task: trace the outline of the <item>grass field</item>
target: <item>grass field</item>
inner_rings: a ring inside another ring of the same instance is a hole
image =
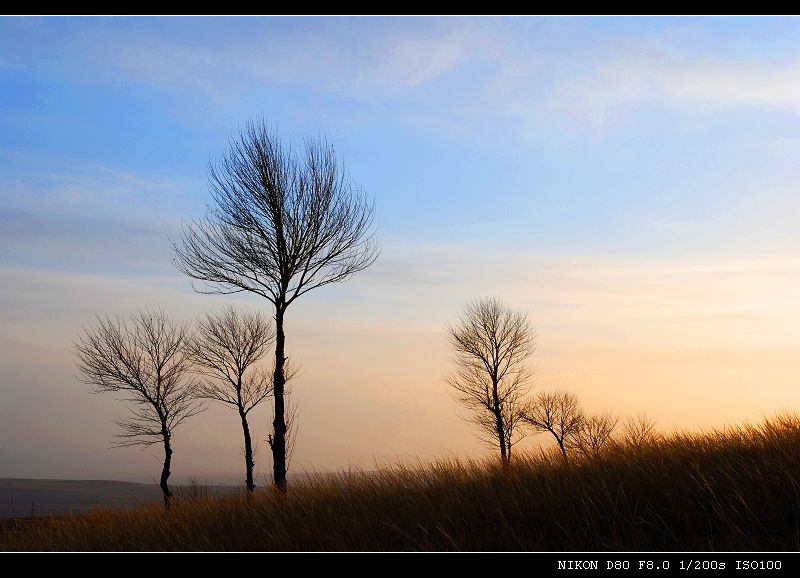
[[[676,434],[642,447],[616,445],[598,458],[575,457],[566,465],[557,454],[518,454],[506,470],[493,461],[475,462],[445,461],[417,467],[400,466],[375,472],[309,476],[292,483],[286,496],[260,489],[251,505],[241,496],[182,496],[169,512],[153,504],[118,510],[100,510],[0,528],[0,550],[531,550],[559,551],[608,550],[658,551],[665,550],[797,550],[800,546],[800,417],[781,416],[762,423],[697,434]]]

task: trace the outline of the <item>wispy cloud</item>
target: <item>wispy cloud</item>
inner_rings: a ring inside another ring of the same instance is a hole
[[[194,43],[171,39],[169,35],[150,35],[146,42],[121,41],[105,35],[92,41],[109,47],[108,64],[148,82],[173,90],[199,89],[215,99],[226,99],[229,94],[252,89],[254,84],[267,85],[301,84],[317,90],[363,101],[374,101],[391,93],[415,88],[435,81],[453,69],[466,57],[470,39],[469,32],[452,22],[414,28],[381,23],[374,26],[357,21],[341,27],[328,26],[321,23],[302,30],[273,21],[261,21],[251,28],[257,33],[243,38],[231,38],[224,42]]]
[[[127,267],[152,270],[169,263],[168,236],[177,234],[180,220],[200,212],[203,208],[194,195],[201,184],[188,179],[177,177],[138,174],[129,170],[78,162],[68,168],[62,163],[46,171],[17,167],[13,177],[0,180],[0,260],[5,263],[37,263],[41,266],[68,269],[123,270]]]
[[[33,439],[44,449],[68,407],[76,446],[110,435],[104,424],[122,409],[112,400],[87,396],[74,375],[68,342],[96,313],[125,314],[143,305],[161,305],[172,314],[187,319],[232,300],[270,311],[264,299],[196,295],[171,262],[169,239],[182,219],[202,214],[207,192],[202,163],[225,148],[225,136],[241,121],[263,112],[285,135],[324,129],[342,150],[354,177],[377,196],[383,251],[378,263],[349,281],[306,295],[287,315],[289,355],[304,367],[295,390],[304,414],[297,462],[323,467],[395,455],[398,446],[420,456],[480,451],[440,378],[449,369],[444,327],[467,299],[494,294],[529,312],[537,327],[536,388],[572,388],[592,409],[649,410],[666,426],[671,420],[690,427],[798,404],[793,369],[800,335],[800,283],[796,117],[800,106],[800,46],[788,25],[779,43],[766,50],[759,41],[735,42],[742,34],[727,21],[693,20],[697,35],[674,32],[675,20],[533,19],[8,19],[0,21],[1,71],[15,98],[3,101],[0,164],[0,389],[15,407],[34,407],[43,398],[54,400],[35,422],[0,403],[0,439]],[[181,440],[224,444],[235,459],[240,433],[231,417],[205,414],[183,432]],[[738,23],[761,30],[760,20]]]
[[[674,333],[684,332],[684,344],[730,348],[746,347],[768,343],[787,345],[797,339],[800,322],[800,299],[795,289],[800,282],[800,258],[789,252],[746,253],[741,255],[709,254],[683,258],[618,256],[567,253],[555,254],[517,249],[499,252],[485,246],[408,245],[387,251],[386,257],[335,297],[357,319],[365,305],[389,325],[412,325],[418,330],[438,331],[464,302],[479,295],[496,295],[528,311],[550,340],[555,339],[559,348],[570,348],[570,343],[619,344],[632,348],[672,349]],[[314,305],[314,312],[326,316],[324,301]]]
[[[283,19],[197,20],[192,36],[169,26],[118,25],[115,21],[82,29],[62,41],[58,56],[37,63],[91,83],[103,78],[126,82],[134,80],[174,93],[209,98],[216,105],[227,104],[243,95],[295,87],[365,103],[422,102],[435,109],[417,112],[444,127],[479,121],[477,114],[541,122],[554,114],[596,127],[612,121],[626,109],[643,103],[688,108],[695,112],[716,112],[750,106],[797,112],[800,106],[800,53],[790,47],[769,57],[729,50],[735,40],[687,43],[682,35],[674,33],[669,22],[645,32],[625,30],[602,37],[591,34],[591,19],[451,19]],[[46,30],[31,23],[19,27],[20,34],[44,36]],[[671,26],[680,31],[684,23]]]
[[[606,61],[596,62],[584,71],[576,70],[566,77],[556,81],[542,100],[554,109],[583,115],[601,124],[610,112],[620,112],[624,107],[640,104],[656,104],[692,108],[696,111],[717,111],[738,107],[776,108],[794,112],[800,112],[800,58],[792,57],[777,61],[723,58],[688,52],[677,49],[643,50],[628,48],[619,54],[609,55]]]
[[[328,287],[305,297],[289,314],[289,355],[303,367],[294,396],[303,408],[304,427],[298,448],[300,464],[333,468],[347,461],[369,465],[375,459],[391,461],[398,443],[410,442],[414,454],[421,457],[480,451],[467,427],[460,423],[441,377],[449,367],[443,329],[466,299],[494,294],[529,312],[540,337],[534,361],[537,388],[565,387],[579,393],[590,408],[610,408],[629,413],[647,409],[665,426],[675,423],[685,426],[727,418],[754,417],[787,405],[793,398],[790,367],[800,328],[800,259],[775,254],[666,260],[580,255],[551,255],[521,251],[492,252],[489,248],[421,245],[386,251],[388,258],[344,285]],[[92,322],[94,313],[124,314],[142,305],[159,304],[178,317],[189,318],[233,299],[192,294],[185,279],[171,275],[129,278],[123,275],[62,273],[18,266],[0,266],[0,324],[16,336],[13,345],[0,340],[0,354],[15,358],[14,383],[34,383],[42,350],[51,350],[48,372],[72,375],[67,345],[81,324]],[[183,433],[187,439],[209,440],[209,416],[201,417]],[[81,415],[87,423],[104,423],[121,409],[109,402],[100,413]],[[26,391],[14,390],[20,404],[29,404],[48,384]],[[217,441],[237,446],[234,427]],[[375,438],[367,449],[350,451],[364,437]],[[403,434],[409,423],[416,423],[414,436]],[[267,308],[263,300],[247,300],[252,306]],[[697,405],[687,409],[685,400],[690,393]],[[74,383],[73,400],[85,395]],[[738,395],[725,397],[732,387]]]

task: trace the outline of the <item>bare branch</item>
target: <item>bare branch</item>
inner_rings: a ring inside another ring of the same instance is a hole
[[[602,454],[604,450],[608,447],[615,429],[619,421],[619,417],[609,412],[594,414],[584,419],[575,436],[569,440],[569,445],[571,449],[578,450],[588,457],[596,457]]]
[[[117,318],[97,318],[96,327],[89,329],[84,328],[74,346],[77,366],[82,375],[81,380],[90,386],[94,393],[112,392],[129,404],[130,417],[115,421],[121,428],[116,446],[151,445],[162,442],[165,450],[165,460],[161,484],[167,506],[171,495],[167,483],[172,450],[170,444],[174,429],[183,422],[205,408],[196,398],[196,385],[188,376],[191,364],[187,347],[190,336],[188,324],[171,321],[161,309],[143,309],[132,315],[127,322]]]
[[[208,181],[212,200],[203,219],[184,224],[179,241],[173,243],[176,267],[191,278],[196,291],[222,294],[248,291],[269,299],[275,306],[275,361],[273,377],[275,416],[272,425],[273,474],[276,486],[286,488],[286,468],[285,339],[283,326],[285,309],[306,292],[325,285],[344,281],[372,264],[378,258],[379,248],[376,237],[374,202],[367,193],[353,182],[331,145],[323,138],[306,140],[299,149],[284,146],[278,137],[263,121],[249,122],[230,143],[226,154],[208,166]],[[232,405],[231,397],[225,396],[218,401]]]
[[[535,337],[533,328],[524,313],[513,311],[497,299],[487,298],[470,302],[458,317],[458,321],[447,328],[450,346],[454,353],[455,370],[444,378],[452,389],[454,398],[468,409],[466,419],[475,425],[482,440],[494,447],[500,446],[501,459],[508,462],[514,444],[524,436],[524,431],[518,427],[529,389],[530,372],[525,363],[535,349]]]
[[[286,307],[304,293],[327,284],[343,281],[372,264],[379,254],[374,226],[374,203],[365,192],[351,181],[331,145],[323,139],[307,140],[300,151],[284,147],[277,135],[262,122],[251,122],[230,144],[229,152],[209,167],[209,187],[213,202],[204,218],[184,225],[180,240],[173,243],[178,269],[204,285],[198,291],[218,293],[253,292]]]
[[[271,370],[259,365],[269,353],[274,340],[274,332],[267,317],[257,312],[241,312],[229,306],[215,314],[210,313],[198,322],[196,334],[188,345],[190,356],[196,370],[202,377],[198,385],[198,395],[203,398],[214,400],[230,405],[246,414],[273,393]]]
[[[625,445],[636,448],[641,448],[656,443],[664,436],[657,430],[655,421],[645,413],[636,416],[627,418],[624,423],[620,437],[619,442]]]
[[[254,453],[248,418],[249,412],[273,394],[272,372],[262,365],[263,358],[271,352],[270,347],[274,341],[274,332],[268,318],[258,312],[240,312],[230,306],[215,314],[208,314],[197,323],[197,332],[188,347],[191,359],[195,364],[196,371],[202,376],[198,388],[198,395],[203,398],[218,401],[238,411],[243,431],[246,472],[246,484],[251,493],[255,487],[253,476]]]
[[[584,414],[578,399],[574,394],[564,391],[541,392],[524,408],[521,418],[537,432],[549,432],[555,439],[565,461],[567,460],[567,449],[570,445],[571,441],[579,432],[585,419]]]

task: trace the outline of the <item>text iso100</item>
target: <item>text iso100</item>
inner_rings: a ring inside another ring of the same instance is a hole
[[[735,562],[737,570],[781,570],[781,560],[736,560]]]

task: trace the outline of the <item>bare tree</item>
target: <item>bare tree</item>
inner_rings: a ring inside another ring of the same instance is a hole
[[[633,417],[629,417],[624,422],[620,438],[620,442],[628,446],[636,448],[641,448],[657,442],[661,437],[661,433],[657,430],[655,421],[645,413]]]
[[[576,433],[571,439],[569,445],[572,449],[579,450],[585,455],[591,457],[596,457],[600,455],[607,446],[616,427],[619,422],[619,417],[609,412],[603,412],[588,416],[582,422],[580,427]]]
[[[447,327],[450,346],[455,354],[456,369],[444,379],[454,390],[454,397],[469,410],[467,420],[476,425],[482,440],[494,447],[499,446],[501,459],[505,464],[510,461],[512,446],[525,434],[518,426],[529,388],[530,374],[525,362],[535,349],[534,331],[525,313],[512,310],[499,299],[485,298],[468,303],[456,323]]]
[[[184,226],[180,243],[173,243],[177,267],[191,278],[205,283],[196,291],[222,294],[248,291],[266,298],[274,305],[276,329],[274,379],[275,413],[271,438],[274,482],[279,489],[286,490],[285,340],[284,319],[287,308],[300,296],[317,287],[346,280],[373,263],[379,252],[373,229],[374,204],[364,191],[352,182],[331,146],[324,139],[308,140],[300,152],[285,146],[263,121],[249,123],[231,143],[228,153],[209,167],[209,186],[213,201],[205,217]]]
[[[164,459],[160,483],[166,507],[169,507],[172,495],[168,485],[171,465],[173,432],[178,425],[203,410],[203,406],[196,401],[196,386],[188,377],[191,366],[186,345],[190,336],[187,324],[173,321],[160,309],[144,309],[131,316],[129,321],[98,317],[97,325],[89,330],[85,328],[74,345],[77,366],[82,375],[82,381],[90,385],[94,393],[111,392],[121,394],[121,399],[129,403],[131,417],[115,421],[122,429],[116,446],[148,446],[163,443]]]
[[[219,313],[210,313],[198,321],[196,335],[190,343],[191,357],[198,372],[204,376],[198,387],[199,397],[217,401],[237,410],[240,417],[244,440],[244,454],[246,469],[246,485],[249,496],[255,488],[253,473],[255,463],[253,446],[247,414],[273,393],[271,369],[264,368],[259,362],[269,353],[274,340],[274,334],[268,318],[258,312],[240,312],[229,305]]]
[[[577,396],[564,390],[554,392],[541,392],[524,408],[522,419],[530,425],[536,432],[549,432],[555,439],[562,454],[564,461],[568,461],[567,450],[571,441],[581,429],[584,419],[584,414]]]

